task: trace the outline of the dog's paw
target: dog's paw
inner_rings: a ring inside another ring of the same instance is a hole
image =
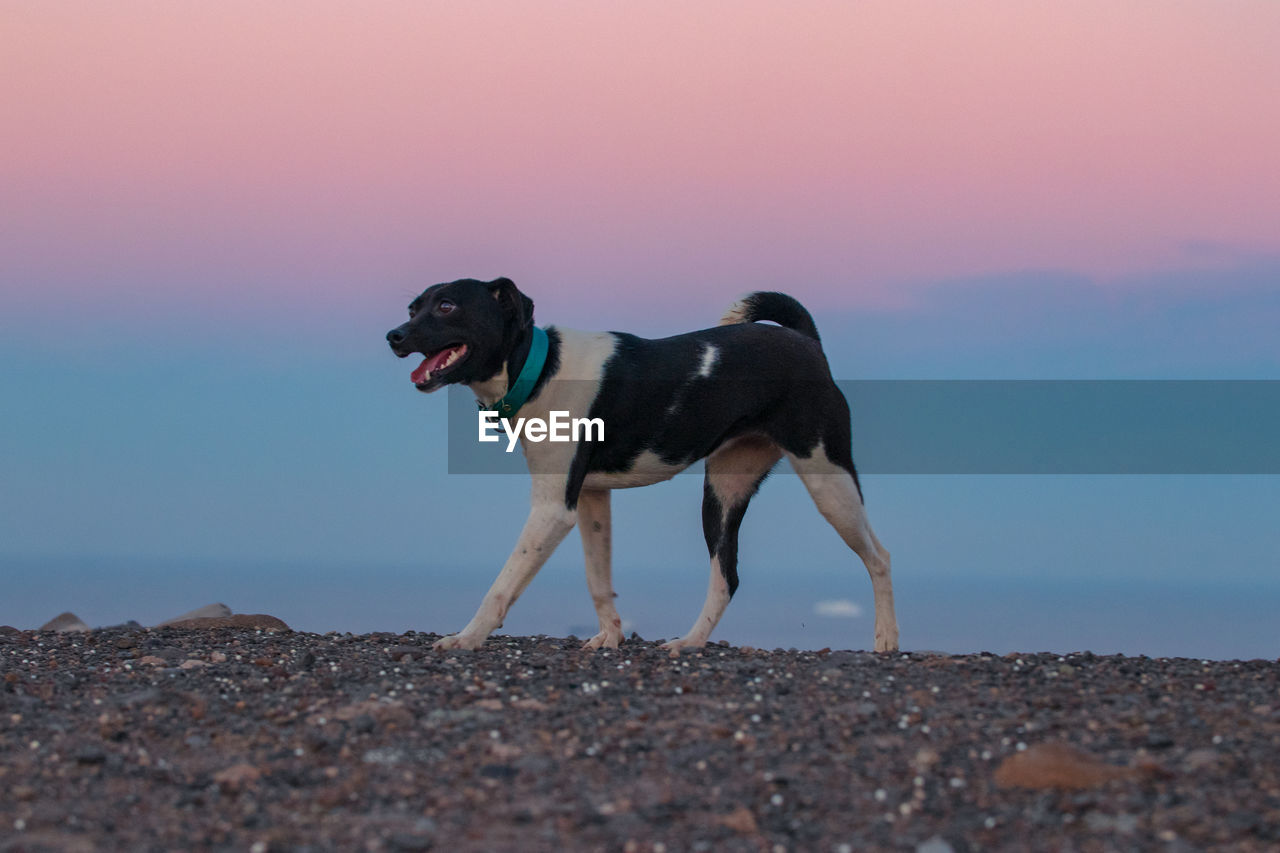
[[[876,632],[874,647],[875,652],[893,652],[899,650],[898,634],[896,630],[889,632]]]
[[[440,650],[462,649],[467,650],[476,650],[483,644],[485,638],[481,636],[471,636],[461,633],[442,637],[433,644],[433,649]]]
[[[583,649],[599,649],[603,648],[612,649],[617,649],[623,638],[622,634],[620,630],[605,630],[584,642],[582,646]]]
[[[706,638],[687,636],[680,638],[668,641],[662,644],[662,648],[667,649],[672,657],[679,657],[683,649],[700,649],[706,646]]]

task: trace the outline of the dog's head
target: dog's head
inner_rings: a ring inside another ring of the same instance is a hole
[[[431,286],[409,304],[409,321],[388,332],[387,339],[393,352],[402,358],[418,352],[425,358],[410,377],[420,391],[431,392],[447,384],[468,384],[489,379],[502,370],[512,351],[533,326],[533,303],[506,277],[489,282],[467,279]]]

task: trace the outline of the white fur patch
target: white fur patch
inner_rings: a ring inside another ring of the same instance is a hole
[[[710,344],[705,344],[700,364],[697,372],[697,376],[707,378],[711,376],[712,370],[718,358],[718,348]]]

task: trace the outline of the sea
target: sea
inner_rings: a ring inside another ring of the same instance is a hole
[[[421,565],[161,559],[157,558],[0,556],[0,624],[34,629],[62,611],[71,611],[95,628],[133,621],[149,626],[208,603],[223,602],[238,613],[267,613],[283,619],[296,630],[311,632],[452,632],[466,624],[497,571],[498,566],[442,564],[425,557]],[[1210,576],[1198,581],[1004,577],[922,576],[896,570],[894,581],[902,650],[949,653],[1090,653],[1228,660],[1280,659],[1280,583],[1223,583]],[[767,649],[867,649],[873,638],[873,606],[869,581],[861,569],[837,572],[757,565],[747,574],[712,639]],[[681,636],[697,616],[706,592],[707,570],[657,561],[614,567],[614,579],[625,632],[650,640]],[[579,563],[566,560],[547,566],[513,608],[499,634],[590,637],[598,629]]]

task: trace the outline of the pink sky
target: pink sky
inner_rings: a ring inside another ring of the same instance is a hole
[[[832,305],[886,304],[903,284],[1029,269],[1061,269],[1106,279],[1280,249],[1280,5],[1270,0],[1211,2],[737,3],[9,3],[0,8],[0,296],[23,304],[74,297],[155,296],[189,288],[215,288],[233,300],[327,298],[403,297],[406,281],[507,274],[541,292],[540,304],[569,303],[609,282],[627,289],[622,301],[695,292],[717,306],[726,292],[805,281]]]

